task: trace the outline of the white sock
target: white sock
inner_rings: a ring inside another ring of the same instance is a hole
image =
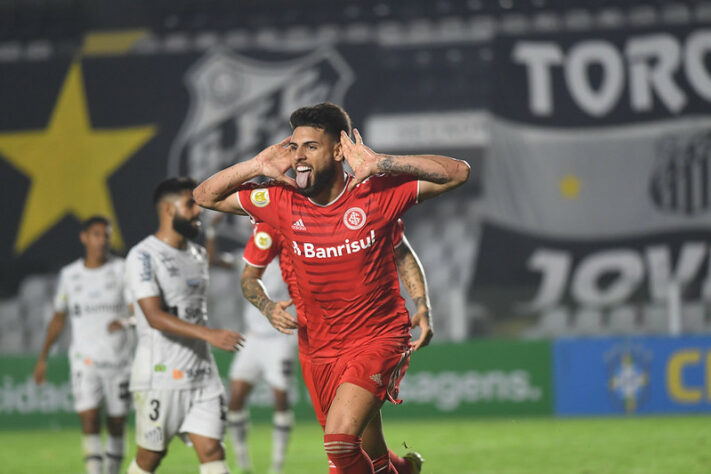
[[[124,455],[125,447],[125,436],[116,436],[108,435],[105,451],[105,456],[106,474],[119,474]]]
[[[251,463],[248,451],[247,438],[249,426],[249,413],[246,409],[239,411],[232,411],[228,412],[227,417],[228,430],[232,439],[234,450],[238,465],[242,469],[251,469]]]
[[[88,435],[83,435],[82,444],[84,456],[84,462],[87,474],[103,474],[103,468],[102,447],[101,436],[98,434],[92,434]]]
[[[276,472],[280,472],[282,471],[291,429],[293,424],[293,412],[286,410],[288,411],[275,412],[273,417],[274,427],[273,437],[272,458],[272,470]]]
[[[225,460],[219,460],[206,463],[200,465],[200,474],[230,474],[228,466]]]
[[[134,458],[129,466],[127,470],[127,474],[152,474],[151,472],[143,470],[143,469],[139,467],[137,463],[135,458]]]

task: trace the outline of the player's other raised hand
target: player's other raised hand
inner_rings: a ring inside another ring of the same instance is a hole
[[[244,338],[241,334],[234,331],[223,329],[212,329],[207,340],[213,346],[226,351],[234,352],[240,349],[243,345]]]
[[[298,324],[292,315],[285,310],[294,303],[290,300],[274,302],[267,305],[264,312],[272,326],[280,332],[287,334],[293,334],[293,330],[298,328]]]
[[[358,184],[371,176],[379,173],[378,166],[378,160],[380,156],[364,144],[362,138],[357,129],[353,129],[353,133],[355,138],[355,142],[343,131],[341,131],[340,141],[345,159],[353,171],[354,177],[349,186],[349,190],[353,188]]]
[[[434,334],[432,327],[430,314],[429,313],[429,309],[422,307],[413,315],[411,322],[411,328],[420,327],[420,337],[415,341],[410,344],[415,352],[420,348],[428,345]]]
[[[292,151],[287,147],[291,140],[291,135],[277,144],[271,145],[263,150],[258,154],[254,158],[260,166],[262,175],[291,186],[296,186],[295,180],[284,173],[292,167],[291,159]]]

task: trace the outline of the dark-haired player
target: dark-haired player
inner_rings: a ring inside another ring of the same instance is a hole
[[[126,283],[134,305],[138,338],[131,377],[130,389],[134,395],[136,414],[136,433],[137,453],[128,470],[128,474],[138,474],[155,471],[167,450],[170,440],[176,435],[193,444],[199,460],[201,474],[223,474],[229,472],[222,443],[225,427],[225,407],[224,390],[209,345],[233,352],[240,346],[243,337],[237,332],[207,328],[207,306],[208,262],[205,249],[192,242],[200,230],[199,216],[201,211],[191,195],[196,182],[188,178],[170,178],[160,183],[154,193],[154,201],[159,219],[159,229],[131,249],[126,260]]]
[[[312,353],[312,374],[320,405],[326,415],[324,446],[330,461],[344,473],[373,473],[373,464],[361,445],[361,434],[387,398],[395,402],[399,383],[409,363],[410,320],[400,293],[390,229],[395,221],[412,205],[455,188],[468,179],[470,169],[466,162],[438,155],[380,155],[364,145],[358,132],[354,129],[355,143],[350,139],[350,119],[344,110],[333,104],[326,103],[295,110],[290,119],[294,133],[279,144],[270,146],[250,160],[238,163],[212,176],[195,189],[194,196],[200,205],[225,212],[249,215],[276,228],[286,239],[291,250],[292,263],[307,314],[309,347]],[[260,187],[240,187],[259,175],[275,180]],[[344,170],[344,158],[355,174],[351,177]],[[284,175],[289,168],[294,171],[296,179]]]
[[[82,442],[87,474],[104,474],[104,464],[108,474],[118,474],[124,455],[124,426],[130,403],[128,388],[132,348],[131,339],[125,331],[109,332],[108,326],[111,321],[124,318],[128,314],[123,285],[124,260],[109,254],[111,227],[109,220],[101,216],[93,216],[83,222],[79,236],[85,250],[84,256],[63,268],[60,272],[54,302],[54,315],[48,327],[45,342],[33,373],[35,381],[40,384],[45,381],[47,357],[49,350],[61,333],[69,316],[71,320],[71,342],[69,356],[74,407],[80,417],[83,436]],[[104,406],[108,434],[106,446],[102,449],[100,409]]]

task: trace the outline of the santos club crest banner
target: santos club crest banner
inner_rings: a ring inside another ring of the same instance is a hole
[[[491,147],[484,174],[486,211],[470,301],[488,301],[488,308],[500,315],[537,314],[562,308],[568,309],[561,332],[575,323],[575,311],[582,309],[603,310],[666,301],[670,281],[680,285],[687,303],[711,299],[711,65],[711,29],[701,29],[533,36],[528,38],[501,38],[496,41],[494,77],[497,84],[507,84],[495,93],[490,124]]]

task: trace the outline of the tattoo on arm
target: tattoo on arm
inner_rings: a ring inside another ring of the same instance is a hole
[[[378,164],[381,171],[388,173],[410,175],[417,177],[419,179],[439,184],[447,183],[448,177],[442,173],[426,172],[420,169],[416,166],[398,163],[392,155],[385,155]]]
[[[413,254],[408,244],[405,242],[395,248],[396,261],[398,273],[408,293],[415,303],[418,308],[423,307],[429,309],[429,299],[427,295],[427,287],[423,269]]]
[[[242,279],[241,284],[244,296],[247,300],[264,314],[266,315],[270,315],[274,306],[276,303],[270,300],[259,278],[249,277]]]

